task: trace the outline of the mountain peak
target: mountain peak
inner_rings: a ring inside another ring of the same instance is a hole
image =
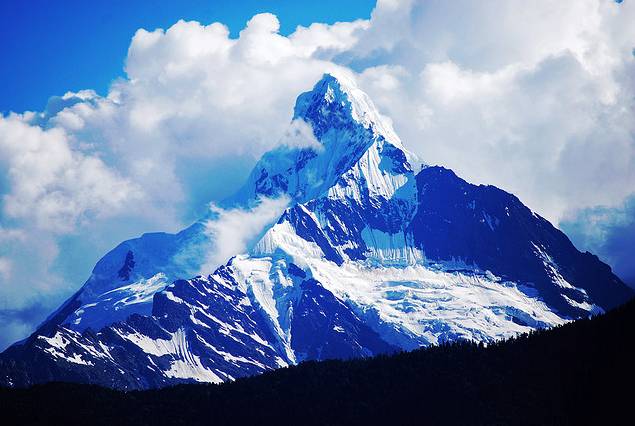
[[[344,75],[335,75],[326,73],[314,86],[312,90],[301,94],[297,99],[294,111],[294,119],[302,119],[311,125],[318,140],[330,128],[344,128],[351,125],[351,120],[367,129],[371,129],[376,134],[383,137],[388,142],[398,147],[403,148],[401,141],[393,129],[390,120],[380,114],[367,94],[358,88],[354,80]]]
[[[372,193],[386,189],[385,180],[404,173],[412,173],[412,161],[416,157],[404,149],[389,120],[379,114],[372,101],[349,77],[324,74],[311,90],[298,96],[294,110],[293,122],[300,121],[307,124],[318,143],[311,146],[281,145],[263,155],[251,174],[247,183],[228,203],[247,203],[262,196],[273,197],[286,194],[295,202],[305,202],[324,194],[341,181],[345,173],[358,173],[358,177],[349,179],[364,187],[369,186]],[[359,166],[365,170],[352,171],[356,164],[361,161]]]
[[[176,234],[154,233],[124,242],[99,261],[86,284],[27,339],[0,355],[0,386],[24,386],[48,380],[73,380],[126,389],[151,388],[189,382],[214,382],[227,381],[306,360],[359,357],[455,340],[488,342],[598,313],[630,298],[634,294],[599,259],[579,253],[563,233],[533,213],[514,196],[494,187],[471,185],[446,169],[431,166],[416,173],[390,124],[351,79],[326,74],[312,90],[299,96],[294,118],[305,123],[318,142],[300,143],[307,135],[299,133],[263,156],[240,193],[230,202],[243,207],[257,204],[262,197],[284,197],[290,204],[276,222],[262,229],[263,238],[206,277],[185,278],[203,269],[210,245],[220,245],[203,220]]]

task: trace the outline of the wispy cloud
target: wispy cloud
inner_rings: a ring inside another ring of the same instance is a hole
[[[232,256],[247,252],[257,241],[265,229],[279,218],[289,203],[289,198],[284,196],[276,199],[266,198],[260,199],[254,207],[249,209],[223,209],[213,204],[209,206],[213,214],[213,218],[207,221],[205,225],[207,233],[215,248],[209,251],[208,256],[202,268],[202,274],[208,274],[212,272],[219,266],[227,262]]]

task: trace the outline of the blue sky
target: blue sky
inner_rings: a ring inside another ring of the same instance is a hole
[[[94,264],[119,242],[152,231],[179,231],[239,187],[262,154],[278,145],[288,130],[296,95],[310,88],[324,72],[346,72],[373,100],[381,113],[390,118],[405,147],[429,164],[445,165],[472,183],[492,184],[517,195],[530,208],[564,229],[580,249],[595,252],[634,285],[635,273],[630,260],[634,248],[635,198],[635,57],[635,2],[616,3],[604,0],[508,0],[504,2],[397,0],[363,1],[162,1],[0,2],[0,83],[0,321],[6,328],[0,335],[0,348],[25,335],[87,279]]]
[[[218,21],[228,25],[234,38],[254,14],[271,11],[279,17],[281,23],[280,34],[289,34],[299,25],[306,26],[314,22],[331,23],[369,17],[375,2],[371,0],[324,0],[317,2],[304,2],[289,0],[186,0],[178,1],[160,0],[156,1],[144,0],[126,1],[118,0],[100,1],[70,0],[62,2],[46,0],[0,2],[0,57],[11,60],[11,65],[0,66],[0,112],[33,110],[37,111],[43,109],[49,97],[91,87],[103,96],[114,78],[123,76],[123,66],[130,40],[137,29],[167,28],[180,19],[209,23]]]

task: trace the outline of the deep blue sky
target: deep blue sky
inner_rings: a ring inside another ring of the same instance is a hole
[[[50,96],[61,95],[69,90],[92,89],[103,95],[113,79],[123,75],[123,65],[130,39],[138,28],[152,29],[169,27],[179,19],[194,20],[204,23],[219,21],[229,26],[233,36],[237,35],[248,19],[256,13],[271,12],[277,15],[281,22],[281,34],[291,33],[297,25],[308,25],[313,22],[331,23],[369,17],[375,0],[331,0],[309,1],[277,0],[190,0],[171,1],[163,0],[119,0],[97,1],[75,0],[56,1],[50,0],[5,0],[0,2],[0,83],[0,113],[11,111],[42,110]]]

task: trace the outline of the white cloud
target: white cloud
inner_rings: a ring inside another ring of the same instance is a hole
[[[324,72],[341,68],[328,60],[327,50],[333,55],[354,43],[353,32],[364,27],[364,22],[312,26],[288,37],[277,34],[279,24],[276,17],[269,13],[253,17],[237,39],[231,39],[226,27],[218,23],[205,26],[198,23],[181,21],[166,30],[139,30],[132,39],[126,64],[128,79],[114,84],[107,98],[73,105],[51,120],[56,125],[77,136],[80,140],[98,147],[103,158],[115,162],[124,175],[144,189],[150,199],[161,199],[164,204],[188,203],[192,187],[201,183],[188,181],[183,172],[194,162],[208,161],[209,168],[226,167],[228,157],[241,157],[243,162],[253,163],[263,153],[279,143],[287,128],[297,94],[311,88]]]
[[[276,221],[288,205],[289,200],[286,196],[274,199],[262,198],[255,207],[248,209],[233,209],[225,210],[213,204],[209,206],[215,218],[206,222],[206,232],[214,243],[215,249],[210,252],[202,268],[202,273],[207,274],[214,270],[217,266],[225,263],[234,255],[246,252],[251,245],[257,241],[267,226]]]
[[[619,5],[611,1],[579,1],[494,2],[382,1],[373,14],[371,25],[347,59],[361,70],[360,85],[393,122],[404,143],[428,163],[447,165],[472,182],[494,184],[515,193],[532,208],[556,222],[569,211],[599,204],[616,205],[635,189],[635,107],[635,63],[632,52],[635,42],[635,6],[631,1]]]
[[[69,138],[65,131],[58,128],[44,130],[26,123],[16,114],[5,118],[0,117],[0,160],[6,168],[6,175],[11,189],[3,195],[3,214],[10,218],[35,222],[36,226],[45,230],[64,232],[74,229],[78,222],[96,217],[114,214],[123,207],[125,202],[132,201],[139,197],[139,191],[128,181],[120,177],[106,166],[97,156],[86,155],[72,148]]]
[[[317,150],[321,150],[323,147],[314,135],[311,125],[302,119],[294,119],[290,124],[279,142],[279,145],[284,145],[290,147],[304,148],[305,147],[311,147]]]
[[[328,25],[320,23],[314,23],[307,27],[303,27],[299,26],[294,33],[289,36],[296,50],[302,55],[307,57],[314,56],[329,58],[336,54],[344,52],[356,43],[359,36],[369,28],[369,21],[363,20],[358,20],[353,22],[342,22],[332,25]]]

